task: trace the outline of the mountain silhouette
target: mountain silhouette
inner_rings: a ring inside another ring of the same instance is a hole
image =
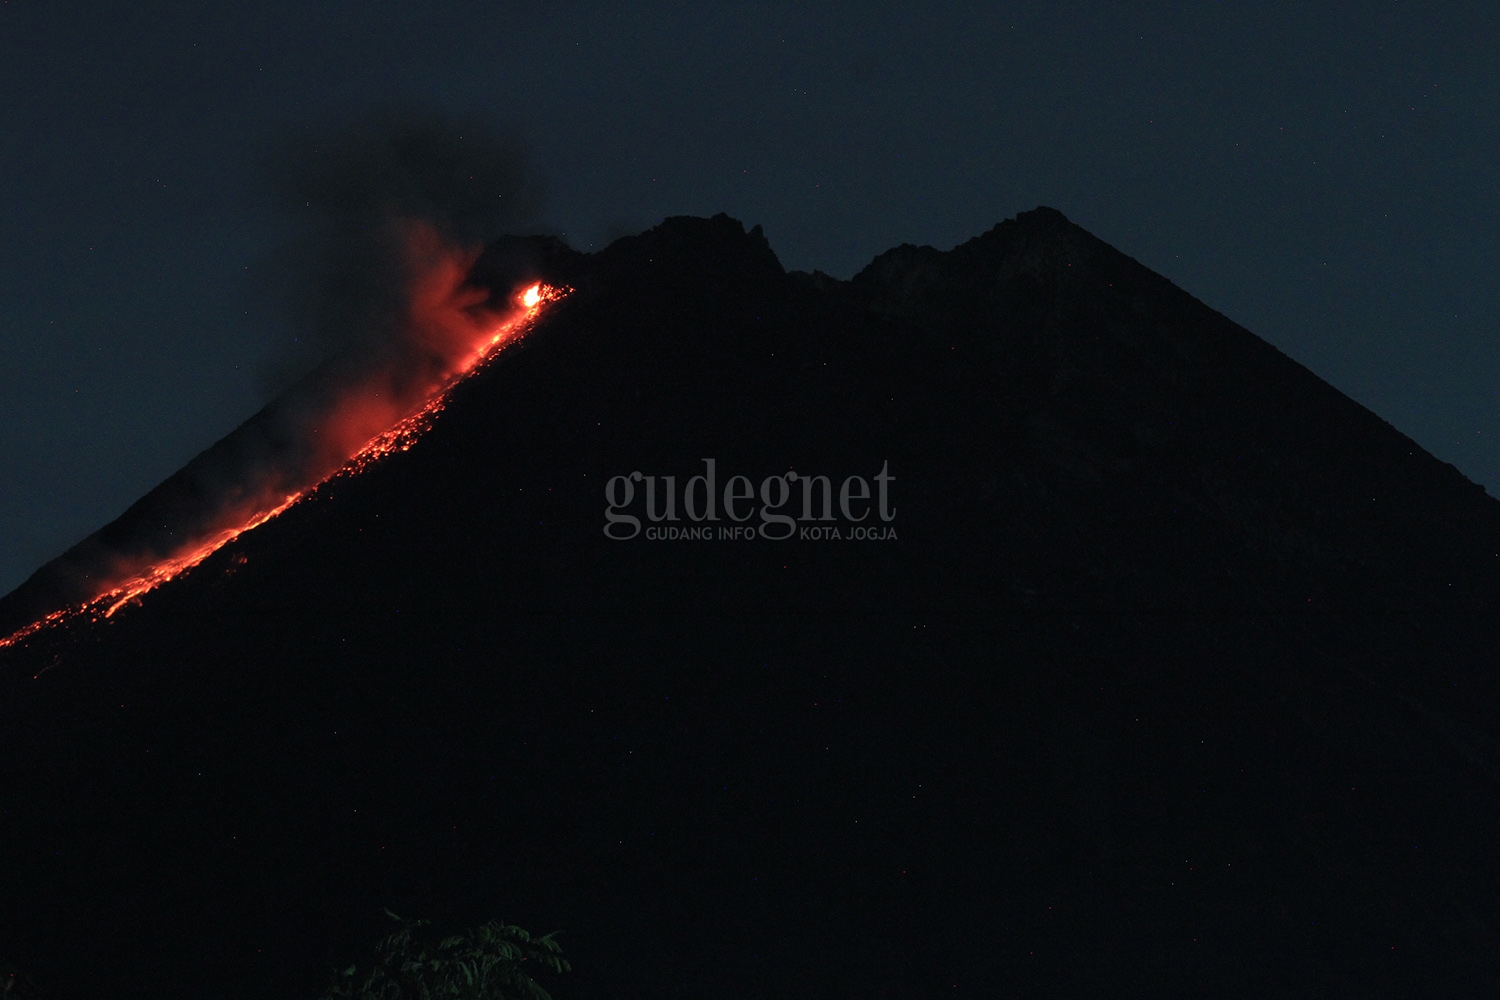
[[[906,245],[884,253],[850,281],[782,269],[763,234],[727,217],[675,219],[588,256],[547,238],[507,238],[479,257],[471,280],[505,294],[533,279],[571,288],[529,335],[457,385],[424,437],[357,475],[337,478],[108,620],[75,619],[1,650],[0,948],[60,997],[310,997],[385,931],[382,908],[459,926],[497,917],[559,936],[576,971],[548,985],[556,997],[1484,996],[1500,983],[1500,752],[1496,749],[1500,506],[1478,486],[1268,344],[1048,208],[1035,209],[947,252]],[[276,403],[0,602],[3,633],[71,602],[112,553],[156,551],[213,498],[226,470],[275,459]]]

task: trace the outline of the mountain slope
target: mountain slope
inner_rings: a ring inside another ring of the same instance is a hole
[[[109,621],[41,632],[4,656],[4,939],[67,995],[315,995],[321,973],[378,935],[381,906],[463,922],[499,915],[543,932],[559,926],[578,973],[555,984],[558,997],[1140,993],[1347,996],[1479,995],[1497,980],[1495,679],[1500,509],[1481,489],[1259,339],[1048,209],[1036,209],[948,252],[901,246],[847,282],[783,271],[761,233],[727,218],[674,219],[589,257],[543,241],[507,240],[479,261],[475,278],[504,291],[532,276],[575,287],[534,333],[455,389],[446,410],[413,449],[327,486]],[[786,471],[793,539],[720,538],[718,529],[777,523],[731,520],[722,489],[743,474],[759,508]],[[708,540],[607,539],[607,482],[636,473],[632,502],[614,506],[649,527],[714,527]],[[719,521],[692,522],[681,490],[714,459]],[[50,569],[0,604],[0,624],[34,616]],[[156,530],[151,498],[101,534],[128,540]],[[673,475],[678,521],[646,517],[646,476],[664,493]],[[829,519],[801,487],[817,474],[830,477]],[[891,474],[883,520],[876,475]]]

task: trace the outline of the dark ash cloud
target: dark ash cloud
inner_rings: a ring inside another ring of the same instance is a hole
[[[384,351],[391,339],[401,337],[411,276],[410,235],[415,224],[431,230],[445,243],[476,249],[497,238],[536,226],[546,192],[521,141],[484,123],[435,115],[385,114],[351,126],[333,127],[284,142],[270,157],[269,172],[278,203],[294,221],[296,235],[261,272],[265,295],[288,314],[298,335],[295,345],[275,361],[267,380],[273,395],[334,354]]]

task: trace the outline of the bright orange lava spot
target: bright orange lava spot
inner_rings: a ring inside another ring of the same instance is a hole
[[[513,311],[497,322],[473,311],[489,297],[483,291],[462,285],[467,269],[451,258],[420,281],[412,296],[416,334],[436,343],[448,362],[446,374],[430,395],[413,412],[390,414],[388,400],[380,398],[380,391],[369,386],[334,407],[314,430],[333,442],[363,442],[341,450],[343,460],[334,470],[299,491],[266,497],[224,513],[229,524],[189,543],[176,552],[118,580],[86,602],[53,612],[0,640],[0,650],[12,646],[49,627],[86,617],[92,622],[108,618],[152,590],[192,569],[224,546],[270,520],[335,478],[357,474],[392,453],[409,450],[444,408],[452,388],[511,343],[520,339],[533,325],[545,306],[564,298],[573,289],[536,282],[513,299]],[[365,428],[390,416],[397,417],[371,438]]]

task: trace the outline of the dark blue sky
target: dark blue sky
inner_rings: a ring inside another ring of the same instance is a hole
[[[524,138],[550,191],[546,225],[583,250],[673,214],[726,212],[763,227],[785,266],[849,276],[880,251],[905,241],[949,248],[1019,211],[1048,204],[1277,346],[1500,495],[1500,295],[1500,8],[1490,2],[854,4],[406,4],[264,0],[251,4],[2,0],[0,25],[0,593],[111,517],[265,402],[265,372],[294,336],[256,280],[287,231],[264,182],[266,151],[287,137],[396,108],[475,115]]]

